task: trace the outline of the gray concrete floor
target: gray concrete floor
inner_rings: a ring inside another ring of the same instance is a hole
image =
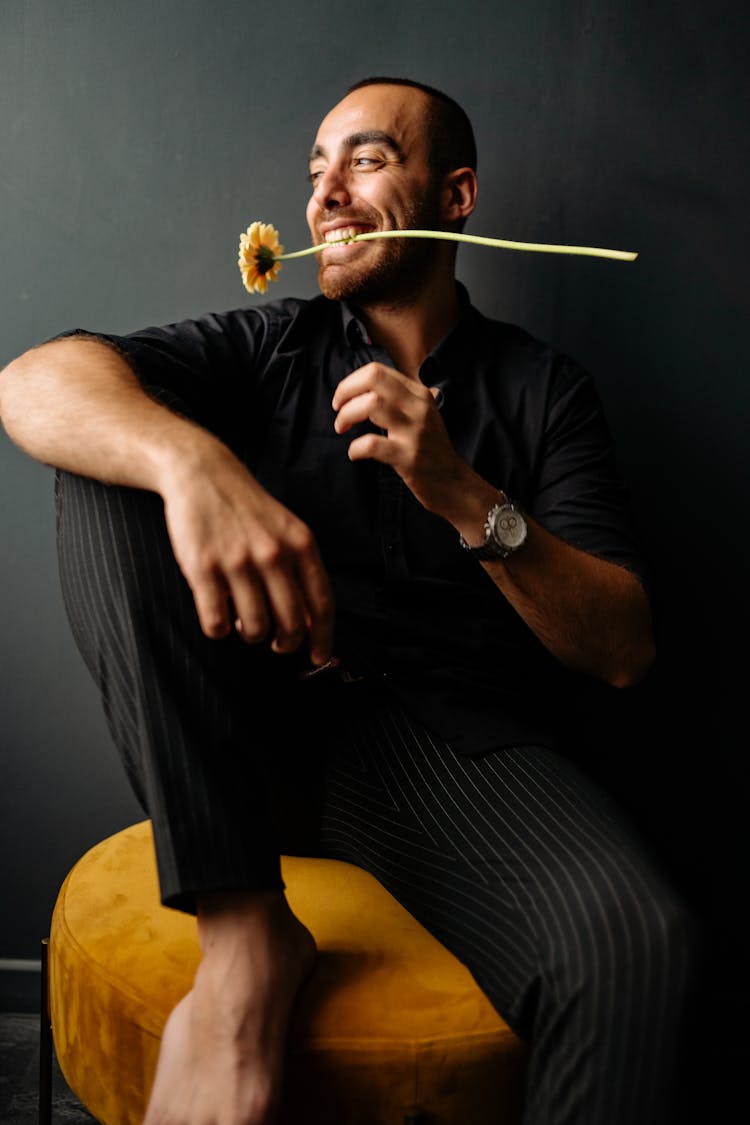
[[[0,1017],[0,1122],[4,1125],[37,1125],[38,1117],[39,1056],[39,1016],[27,1013],[1,1012]],[[81,1104],[67,1085],[53,1056],[52,1089],[52,1125],[91,1125],[97,1121]]]

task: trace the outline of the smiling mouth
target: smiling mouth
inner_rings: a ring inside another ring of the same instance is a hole
[[[323,236],[322,241],[328,244],[344,244],[351,243],[354,238],[360,234],[368,233],[374,228],[367,226],[349,225],[351,226],[342,227],[327,231]]]

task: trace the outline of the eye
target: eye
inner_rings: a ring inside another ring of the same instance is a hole
[[[359,155],[353,158],[352,163],[355,168],[364,168],[372,166],[376,166],[382,164],[382,159],[374,156]]]
[[[310,183],[314,185],[316,184],[318,180],[323,174],[323,169],[316,169],[314,170],[310,170],[307,177]]]

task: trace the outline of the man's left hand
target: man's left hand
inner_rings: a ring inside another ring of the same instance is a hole
[[[337,413],[335,424],[336,433],[344,434],[354,425],[368,420],[385,433],[366,433],[355,438],[350,444],[348,454],[351,460],[373,459],[392,466],[425,509],[448,518],[468,476],[474,476],[473,471],[453,447],[435,401],[436,391],[382,363],[371,362],[349,374],[338,385],[331,404]]]

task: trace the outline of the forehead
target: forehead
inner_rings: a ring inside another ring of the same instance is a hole
[[[322,121],[315,139],[315,147],[331,155],[349,142],[350,138],[369,133],[383,133],[392,138],[405,155],[413,153],[427,153],[428,145],[425,123],[429,99],[426,94],[416,88],[387,85],[373,85],[353,91],[335,106]]]

